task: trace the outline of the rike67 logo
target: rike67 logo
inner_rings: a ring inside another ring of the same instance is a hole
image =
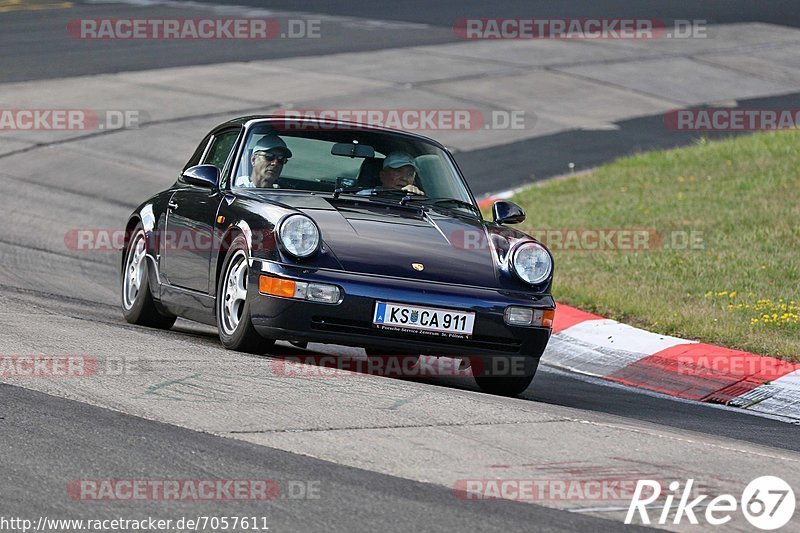
[[[731,521],[732,515],[739,507],[750,525],[761,530],[775,530],[784,526],[792,519],[797,501],[790,485],[781,478],[774,476],[762,476],[751,481],[744,490],[740,499],[730,494],[723,494],[707,500],[710,496],[702,494],[692,499],[694,479],[688,479],[682,490],[679,481],[674,481],[668,485],[669,491],[663,501],[663,507],[659,501],[660,512],[652,518],[656,524],[665,525],[670,522],[677,525],[686,522],[695,525],[700,523],[698,518],[703,518],[707,524],[715,526],[723,525]],[[641,523],[647,525],[651,524],[651,517],[648,510],[662,495],[661,483],[651,480],[638,480],[624,523],[631,524],[637,512]],[[673,503],[678,500],[672,517]]]

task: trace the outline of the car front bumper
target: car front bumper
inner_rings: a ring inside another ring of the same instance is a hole
[[[248,297],[252,322],[256,330],[265,337],[280,340],[328,343],[415,354],[487,358],[517,356],[538,360],[547,345],[551,332],[551,328],[512,326],[505,323],[504,310],[511,305],[543,310],[556,308],[553,296],[440,283],[330,270],[304,268],[254,258],[249,272]],[[476,312],[473,334],[469,339],[459,339],[377,329],[372,322],[377,301]],[[325,283],[338,286],[343,295],[337,304],[321,303],[259,294],[259,278],[262,274],[296,281]]]

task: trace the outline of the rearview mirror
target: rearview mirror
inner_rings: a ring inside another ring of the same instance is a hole
[[[181,180],[188,184],[206,188],[215,189],[217,188],[220,176],[220,170],[214,165],[205,164],[203,165],[196,165],[185,170],[181,175]]]
[[[336,177],[336,189],[346,189],[354,187],[358,185],[358,178],[354,177]]]
[[[492,213],[494,222],[500,224],[515,224],[523,222],[526,217],[526,215],[523,209],[515,203],[506,201],[496,201],[492,207]]]
[[[331,154],[333,155],[363,158],[375,158],[375,151],[372,146],[353,143],[335,143],[331,149]]]

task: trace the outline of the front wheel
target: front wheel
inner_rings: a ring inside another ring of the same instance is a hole
[[[125,250],[124,266],[121,275],[121,299],[123,314],[126,320],[130,323],[163,329],[170,329],[178,317],[160,310],[153,299],[149,284],[148,267],[146,256],[146,236],[142,225],[140,222],[135,228]]]
[[[243,236],[238,236],[233,241],[228,251],[217,285],[216,309],[217,323],[221,342],[226,349],[258,354],[263,354],[275,341],[263,337],[257,332],[252,324],[250,312],[250,303],[247,296],[247,289],[249,266],[246,242]]]

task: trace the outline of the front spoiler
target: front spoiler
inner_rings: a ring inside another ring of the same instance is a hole
[[[538,361],[548,342],[551,328],[510,326],[502,319],[505,308],[510,305],[526,306],[538,309],[555,309],[555,303],[551,295],[474,287],[321,269],[312,269],[253,258],[249,271],[248,288],[252,323],[259,333],[268,338],[283,340],[328,343],[405,353],[487,358],[521,356]],[[472,311],[476,313],[475,327],[471,339],[455,339],[381,330],[371,326],[376,301],[383,301]],[[343,293],[342,299],[335,305],[262,295],[258,291],[258,277],[262,274],[300,281],[327,283],[339,286]]]

